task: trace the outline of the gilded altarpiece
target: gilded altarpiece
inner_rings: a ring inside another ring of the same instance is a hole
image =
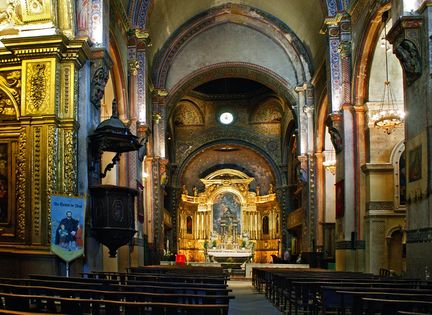
[[[1,40],[5,47],[3,65],[0,69],[0,234],[0,251],[7,251],[12,245],[15,249],[15,254],[19,255],[21,248],[26,255],[49,254],[50,231],[51,227],[50,216],[50,196],[54,194],[66,194],[77,195],[77,99],[78,89],[77,72],[87,58],[90,52],[86,41],[70,41],[62,35],[36,38],[8,39]],[[0,262],[11,264],[10,260]],[[49,41],[50,47],[45,47]]]
[[[193,195],[189,195],[186,189],[183,190],[177,213],[178,235],[178,252],[186,255],[187,261],[192,262],[216,261],[217,262],[232,261],[238,258],[244,258],[243,261],[267,262],[271,261],[271,255],[279,255],[279,249],[281,237],[280,224],[281,211],[275,195],[271,190],[268,195],[261,196],[249,189],[249,185],[254,179],[239,171],[231,169],[223,169],[215,172],[202,179],[205,188],[202,193],[194,189]]]

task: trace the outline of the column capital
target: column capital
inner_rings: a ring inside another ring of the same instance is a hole
[[[140,67],[139,62],[140,61],[134,60],[129,60],[128,63],[128,69],[130,74],[134,76],[136,76],[138,75],[138,71]]]
[[[314,111],[315,111],[315,107],[312,105],[307,105],[303,107],[303,111],[307,114],[308,117],[312,115],[313,115]]]
[[[139,28],[133,28],[135,29],[130,29],[128,33],[129,37],[129,41],[133,44],[140,46],[148,47],[151,46],[151,39],[149,31],[145,29]]]
[[[306,84],[305,82],[303,85],[295,87],[294,89],[297,93],[304,92],[307,90],[308,86],[307,82]]]

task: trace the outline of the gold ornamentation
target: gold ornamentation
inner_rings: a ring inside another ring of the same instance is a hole
[[[51,227],[51,195],[57,192],[56,190],[57,182],[57,158],[58,138],[58,129],[54,126],[49,126],[48,131],[48,148],[47,157],[48,161],[47,170],[47,181],[48,179],[47,188],[47,207],[48,229],[48,242],[50,242],[52,225]]]
[[[19,141],[19,147],[16,164],[17,165],[16,174],[16,181],[17,203],[17,235],[18,239],[23,240],[25,239],[25,211],[26,197],[25,193],[26,189],[26,153],[27,143],[26,128],[22,127],[20,132]]]
[[[19,0],[8,0],[6,6],[3,5],[0,9],[2,9],[2,12],[0,14],[0,30],[8,29],[12,28],[17,25],[21,25],[23,24],[22,17],[20,13],[20,5]]]
[[[77,152],[75,132],[72,130],[65,130],[64,135],[64,193],[71,195],[76,195],[77,171],[77,159],[76,161]]]
[[[10,116],[8,117],[19,119],[19,110],[21,83],[21,75],[20,71],[12,71],[8,72],[0,73],[0,117],[4,118]]]
[[[30,114],[43,113],[47,111],[50,107],[50,98],[51,78],[50,74],[51,70],[51,66],[50,62],[39,62],[35,63],[27,63],[26,92],[26,112]]]
[[[47,20],[51,19],[51,0],[21,0],[23,7],[22,11],[23,21],[26,22],[31,22]]]
[[[34,236],[39,237],[40,235],[41,203],[41,127],[35,127],[33,131],[33,163],[32,194],[32,203],[33,215],[32,219],[33,225],[33,232]]]
[[[137,76],[138,74],[138,69],[140,68],[139,63],[139,61],[135,60],[130,60],[128,63],[130,73],[132,74],[130,75]]]
[[[64,87],[63,99],[64,113],[67,115],[69,113],[70,103],[70,96],[71,74],[71,70],[69,66],[65,66],[63,70],[63,75],[61,76],[62,84],[63,88]]]

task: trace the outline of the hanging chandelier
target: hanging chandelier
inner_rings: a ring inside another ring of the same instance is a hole
[[[324,156],[324,160],[322,163],[323,167],[324,165],[325,170],[329,171],[332,175],[335,175],[336,171],[336,159],[334,150],[331,150],[327,151],[323,151]]]
[[[387,134],[391,134],[394,130],[394,128],[402,124],[403,123],[405,114],[404,111],[399,108],[396,102],[389,79],[388,62],[387,51],[388,53],[388,43],[386,39],[386,26],[387,14],[383,14],[384,26],[384,35],[383,40],[385,52],[385,70],[386,78],[384,82],[384,88],[379,110],[376,114],[371,117],[374,123],[374,126],[379,128],[384,129]]]

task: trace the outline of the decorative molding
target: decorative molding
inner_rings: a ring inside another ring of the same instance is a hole
[[[31,240],[37,242],[39,241],[41,224],[41,191],[42,181],[41,174],[42,170],[41,143],[41,134],[42,128],[39,126],[33,128],[33,154],[32,158],[33,162],[32,177],[32,195],[31,193],[32,199],[32,226],[33,236],[37,239]]]
[[[12,71],[4,72],[0,72],[0,117],[4,118],[9,116],[15,119],[20,119],[20,113],[19,106],[20,108],[21,85],[21,70],[14,70]]]
[[[368,210],[394,210],[394,202],[392,201],[369,201],[366,206]]]
[[[19,145],[18,153],[16,159],[16,173],[17,213],[17,219],[16,223],[17,231],[17,236],[19,240],[23,241],[25,240],[26,222],[25,217],[26,219],[26,171],[27,165],[26,161],[27,147],[27,139],[26,128],[22,127],[20,131],[19,140],[18,147]]]
[[[76,132],[73,130],[64,130],[64,157],[63,161],[64,169],[64,176],[63,193],[70,195],[76,195],[77,191],[77,168],[78,170],[77,161],[77,149]]]
[[[42,21],[51,20],[51,0],[25,0],[20,3],[25,5],[22,9],[22,16],[24,22],[38,22]]]
[[[51,195],[57,193],[57,182],[58,148],[58,129],[52,125],[48,127],[48,135],[47,168],[47,211],[46,215],[48,219],[48,242],[50,242],[52,225],[51,227]]]
[[[51,91],[52,86],[51,77],[52,68],[51,61],[45,61],[33,62],[31,61],[25,64],[25,74],[26,78],[25,85],[25,102],[23,115],[34,114],[46,114],[52,110],[53,106]]]

